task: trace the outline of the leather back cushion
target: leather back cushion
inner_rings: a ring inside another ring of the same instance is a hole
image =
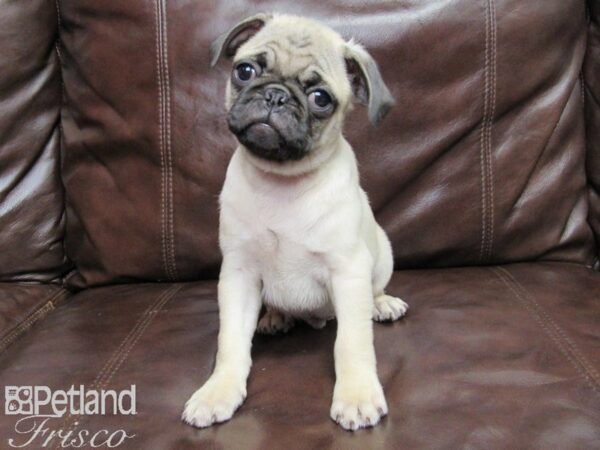
[[[47,281],[60,278],[66,267],[66,258],[63,249],[64,221],[64,202],[60,176],[60,144],[59,121],[61,94],[60,68],[55,44],[57,37],[57,16],[55,3],[43,0],[29,0],[24,2],[3,2],[0,9],[0,281]]]
[[[397,267],[446,266],[546,259],[593,263],[593,239],[587,216],[582,90],[579,76],[586,44],[584,3],[579,0],[443,1],[253,1],[224,2],[85,0],[61,0],[61,39],[65,54],[63,72],[66,100],[64,112],[64,174],[68,213],[67,251],[78,267],[69,281],[76,286],[128,279],[187,279],[213,275],[219,263],[217,198],[235,142],[226,129],[223,101],[228,64],[209,69],[208,47],[213,38],[240,19],[261,10],[313,15],[365,44],[377,60],[398,104],[379,129],[369,126],[363,108],[355,109],[345,130],[358,155],[363,183],[379,221],[392,239]]]
[[[600,270],[600,0],[589,1],[590,9],[590,21],[587,51],[584,66],[584,77],[586,90],[584,96],[586,117],[587,155],[587,170],[589,179],[590,207],[590,222],[595,233],[597,248],[597,258],[596,267]]]

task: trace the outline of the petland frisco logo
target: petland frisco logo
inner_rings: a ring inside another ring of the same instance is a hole
[[[136,434],[129,434],[123,429],[112,430],[102,429],[93,431],[79,427],[78,416],[103,415],[136,415],[136,385],[131,385],[129,389],[119,391],[87,389],[82,385],[76,386],[72,385],[68,390],[52,390],[46,386],[5,386],[5,414],[23,416],[15,422],[15,431],[18,437],[8,439],[8,444],[15,448],[22,448],[30,445],[41,448],[56,446],[60,448],[105,447],[114,448],[119,446],[128,439],[134,438]]]

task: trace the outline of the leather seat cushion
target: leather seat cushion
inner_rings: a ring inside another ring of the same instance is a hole
[[[393,324],[375,324],[375,339],[379,372],[391,410],[379,427],[352,435],[340,429],[328,417],[334,378],[332,351],[335,337],[335,322],[320,331],[301,326],[284,336],[254,338],[254,364],[249,381],[247,401],[229,423],[199,431],[179,422],[184,402],[212,371],[217,338],[218,317],[215,282],[125,285],[92,289],[75,295],[8,349],[0,358],[0,385],[45,385],[54,388],[68,389],[71,384],[120,389],[137,384],[137,416],[79,416],[76,429],[123,429],[137,436],[120,448],[145,449],[229,448],[265,449],[270,448],[305,449],[324,448],[593,448],[600,440],[600,298],[600,273],[573,264],[543,263],[483,268],[445,269],[397,272],[388,291],[402,297],[412,306],[405,318]],[[15,418],[6,416],[0,422],[0,436],[12,436]],[[73,416],[55,420],[53,427],[73,426]]]

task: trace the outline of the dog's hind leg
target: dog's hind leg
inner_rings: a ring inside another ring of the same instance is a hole
[[[373,277],[373,291],[374,295],[373,312],[373,320],[380,322],[387,321],[395,321],[405,315],[409,305],[399,298],[385,294],[384,290],[390,279],[393,271],[393,261],[391,245],[387,236],[378,225],[377,233],[378,249],[378,257],[375,265]]]

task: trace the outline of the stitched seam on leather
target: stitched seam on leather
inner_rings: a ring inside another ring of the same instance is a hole
[[[12,343],[22,335],[38,321],[46,316],[50,312],[55,309],[55,301],[67,293],[63,290],[59,290],[50,296],[44,304],[30,314],[6,333],[0,342],[0,352],[6,350],[11,343]]]
[[[112,368],[108,373],[108,367],[102,376],[99,376],[98,382],[98,386],[104,387],[109,382],[133,349],[147,327],[156,315],[180,287],[181,286],[176,286],[168,290],[155,302],[150,310],[148,310],[145,318],[139,322],[139,326],[128,335],[128,340],[121,346],[120,356],[114,359],[114,363]]]
[[[496,7],[495,0],[491,0],[490,5],[490,23],[492,58],[490,70],[491,72],[491,101],[490,112],[488,122],[488,141],[487,164],[488,176],[487,174],[489,200],[488,221],[488,244],[486,257],[488,260],[491,258],[494,238],[494,206],[493,163],[493,151],[492,134],[496,103],[496,87],[497,81],[496,77],[497,55],[497,36]]]
[[[178,279],[175,255],[174,213],[173,196],[173,175],[171,125],[171,105],[170,82],[168,58],[168,19],[166,7],[166,0],[162,0],[161,5],[163,12],[162,16],[163,38],[163,42],[164,46],[163,55],[164,79],[166,88],[165,102],[166,116],[166,144],[167,166],[167,201],[169,206],[167,220],[168,237],[170,245],[169,250],[170,250],[169,259],[173,279]]]
[[[493,226],[494,209],[493,198],[492,139],[493,118],[495,113],[496,91],[496,55],[497,51],[496,38],[495,0],[486,0],[484,69],[484,93],[483,116],[481,122],[479,143],[480,147],[481,193],[481,208],[482,212],[481,225],[480,261],[491,258],[494,231]]]
[[[173,196],[173,168],[171,129],[171,110],[170,105],[171,101],[168,59],[168,36],[167,23],[166,0],[155,0],[157,52],[157,68],[159,80],[160,114],[159,118],[161,155],[161,237],[163,264],[167,278],[173,280],[178,278],[175,253],[174,215]]]
[[[524,296],[530,299],[547,323],[549,323],[571,348],[576,358],[579,362],[589,373],[594,380],[597,386],[600,387],[600,375],[596,369],[591,365],[573,341],[539,303],[535,299],[535,298],[529,295],[526,290],[516,278],[509,272],[505,269],[499,269],[504,271],[509,278],[519,287]]]
[[[483,260],[486,238],[485,227],[487,211],[486,196],[485,169],[485,136],[486,116],[488,100],[488,76],[489,40],[488,36],[489,24],[489,17],[487,11],[487,1],[486,4],[485,27],[484,73],[483,92],[483,113],[481,121],[479,140],[480,149],[480,162],[481,184],[481,226],[480,249],[479,259]]]
[[[167,278],[171,279],[166,240],[166,219],[165,208],[166,204],[165,185],[166,177],[164,139],[164,94],[162,64],[162,46],[161,23],[159,4],[159,0],[155,0],[154,6],[155,20],[156,62],[158,93],[158,102],[159,122],[158,126],[159,136],[160,165],[161,175],[161,199],[160,204],[161,226],[161,252],[163,267]]]
[[[59,40],[61,24],[61,14],[60,9],[59,0],[55,0],[55,4],[57,16],[57,32],[58,38],[56,44],[55,42],[55,46],[57,53],[58,58],[60,64],[62,61],[62,57],[60,49]],[[62,75],[61,77],[61,85],[62,83]]]
[[[585,357],[579,350],[574,343],[556,323],[545,311],[541,306],[505,268],[495,268],[491,269],[495,274],[511,291],[524,308],[528,311],[545,332],[548,337],[555,343],[561,352],[596,394],[600,395],[600,377],[597,372],[587,361]]]
[[[585,111],[585,80],[584,76],[583,71],[580,71],[579,77],[580,79],[580,87],[581,101],[584,109]]]
[[[0,343],[0,351],[4,350],[15,340],[23,333],[28,329],[38,320],[46,315],[50,311],[54,308],[51,302],[45,304],[41,307],[36,310],[14,328],[4,337]]]
[[[157,298],[142,314],[131,330],[116,349],[97,375],[92,383],[90,389],[100,390],[105,388],[122,364],[126,359],[156,315],[173,296],[181,289],[181,285],[174,285],[161,293]],[[78,426],[82,422],[83,416],[78,420],[70,413],[64,416],[62,429],[68,426],[67,433],[72,433]],[[59,441],[54,450],[62,448]]]
[[[29,328],[46,313],[54,309],[53,301],[60,295],[64,294],[66,291],[59,290],[48,298],[48,299],[44,305],[34,311],[16,325],[5,335],[0,343],[0,350],[2,350],[12,342],[20,335]]]

